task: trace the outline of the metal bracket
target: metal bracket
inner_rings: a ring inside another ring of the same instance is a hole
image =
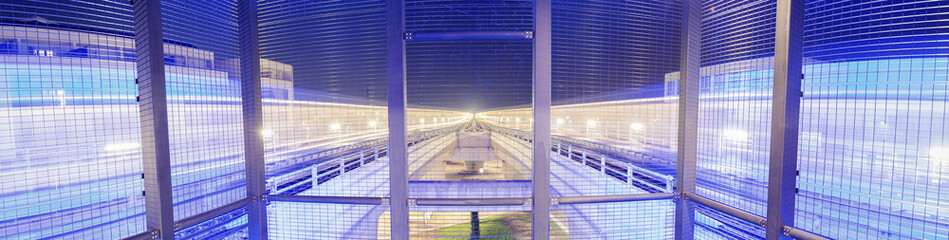
[[[560,198],[550,198],[550,205],[559,205]]]
[[[782,230],[782,234],[785,236],[791,237],[790,236],[791,228],[787,226],[784,226]]]
[[[768,226],[767,225],[767,219],[763,219],[759,222],[759,226],[764,227]]]
[[[525,198],[524,201],[524,205],[531,206],[529,205],[533,205],[533,198],[528,197],[530,198]]]
[[[527,39],[533,39],[534,37],[534,32],[532,31],[526,31],[524,37]]]
[[[407,205],[410,206],[417,206],[417,200],[415,199],[407,199]]]
[[[156,239],[160,237],[160,230],[158,229],[153,229],[148,231],[150,234],[152,239]]]
[[[404,32],[404,37],[403,35],[404,40],[412,40],[414,39],[413,34],[412,32]]]
[[[391,202],[390,198],[382,198],[380,202],[381,205],[389,205],[391,204],[390,200]]]
[[[681,197],[680,192],[674,192],[673,195],[672,201],[678,203]]]

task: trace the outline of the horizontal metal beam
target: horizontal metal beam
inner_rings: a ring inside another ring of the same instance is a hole
[[[483,39],[533,39],[534,31],[452,31],[448,32],[405,32],[405,41],[421,41],[444,40],[460,40]]]
[[[649,194],[616,195],[600,196],[565,197],[557,198],[554,200],[559,204],[579,204],[602,203],[623,202],[646,201],[653,200],[672,199],[674,195],[673,193],[651,193]]]
[[[121,238],[118,240],[149,240],[158,238],[158,230],[156,229],[155,229],[143,232]]]
[[[529,204],[531,203],[531,198],[420,198],[418,199],[410,199],[410,201],[414,200],[416,206],[519,206]]]
[[[827,240],[829,239],[809,232],[798,229],[793,228],[793,227],[784,226],[783,229],[784,234],[795,239],[804,240]]]
[[[765,228],[767,222],[765,218],[725,205],[697,195],[692,193],[683,193],[683,197],[688,200],[716,210],[723,213],[727,214],[745,221]]]
[[[331,196],[311,196],[289,195],[269,195],[269,201],[280,202],[316,203],[341,204],[366,205],[383,205],[384,203],[388,203],[389,198],[377,197],[353,197]]]
[[[176,221],[174,225],[175,230],[180,230],[206,221],[226,213],[240,208],[246,206],[249,201],[250,203],[251,198],[245,198],[226,205],[207,211],[205,211],[187,218]]]

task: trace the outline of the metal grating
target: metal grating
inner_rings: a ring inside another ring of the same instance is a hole
[[[623,202],[584,204],[556,205],[551,206],[551,239],[669,239],[673,237],[673,228],[675,203],[669,200],[655,200],[653,201]]]
[[[946,125],[949,114],[947,106],[947,83],[949,79],[949,49],[945,43],[948,39],[949,3],[942,1],[920,1],[873,3],[869,2],[807,1],[804,52],[805,59],[801,118],[797,207],[795,214],[797,227],[832,238],[849,239],[944,239],[949,231],[949,193],[949,168]]]
[[[267,206],[269,238],[276,239],[387,239],[389,235],[389,228],[388,205],[361,205],[283,202],[273,202]]]
[[[17,1],[0,3],[0,120],[0,239],[31,239],[52,238],[75,239],[112,239],[145,231],[144,207],[139,119],[134,65],[135,55],[131,32],[131,5],[116,2],[88,3],[51,3],[40,1]],[[109,19],[93,18],[99,15],[112,15]]]
[[[698,133],[696,185],[696,194],[763,217],[766,209],[769,159],[773,71],[773,54],[775,6],[773,1],[744,2],[740,1],[713,1],[703,3],[703,40]],[[724,48],[719,46],[737,45],[746,47]]]
[[[237,201],[245,197],[244,179],[243,137],[239,65],[237,57],[236,1],[223,0],[206,2],[199,4],[188,1],[162,1],[162,24],[165,44],[164,51],[166,85],[173,196],[174,200],[174,218],[178,220]]]

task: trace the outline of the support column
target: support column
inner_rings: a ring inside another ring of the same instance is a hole
[[[784,226],[793,226],[796,188],[798,133],[801,91],[802,69],[803,34],[805,0],[778,0],[777,4],[774,70],[770,157],[766,233],[766,239],[791,239],[782,234]]]
[[[694,193],[696,189],[697,138],[699,104],[701,52],[701,20],[702,0],[684,0],[682,7],[682,16],[683,22],[682,26],[680,66],[678,92],[679,98],[678,106],[677,169],[675,187],[676,201],[675,226],[675,239],[680,240],[689,240],[694,238],[694,225],[695,203],[684,198],[685,193]]]
[[[408,170],[406,132],[406,83],[405,68],[404,15],[403,11],[404,5],[403,0],[387,0],[386,4],[387,78],[389,145],[388,154],[389,158],[390,192],[391,240],[407,240],[409,236],[408,186]]]
[[[160,0],[140,0],[133,1],[134,15],[134,28],[136,52],[136,62],[138,91],[139,113],[141,129],[141,144],[144,176],[146,223],[146,228],[150,230],[157,230],[156,234],[159,239],[169,240],[174,239],[174,223],[170,155],[170,148],[165,80],[161,4]]]
[[[266,204],[267,198],[265,163],[265,151],[262,133],[263,127],[263,116],[261,87],[258,32],[257,0],[238,0],[238,20],[241,82],[245,160],[246,193],[249,200],[247,205],[248,227],[248,234],[250,239],[267,239],[267,213]]]
[[[533,86],[533,131],[532,194],[533,202],[532,209],[532,233],[533,239],[549,239],[550,213],[550,166],[551,92],[552,51],[551,18],[551,0],[536,0],[534,7],[534,19],[535,29],[534,33]]]

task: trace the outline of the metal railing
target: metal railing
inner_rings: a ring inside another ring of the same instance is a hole
[[[318,162],[303,166],[290,172],[271,177],[267,181],[268,195],[293,195],[311,188],[347,173],[386,156],[388,148],[388,139],[381,139],[358,144],[362,149],[347,148],[350,151],[338,150],[333,150],[305,156],[301,156],[297,162]],[[408,136],[407,146],[411,147],[430,139],[456,131],[459,126],[450,127],[415,133]],[[328,159],[321,162],[320,159]],[[364,143],[375,143],[370,145]]]
[[[674,177],[662,174],[624,162],[609,158],[605,155],[590,151],[579,144],[558,139],[551,140],[551,151],[576,162],[583,166],[594,169],[612,178],[641,189],[651,193],[669,193],[673,192],[675,184]],[[525,141],[532,142],[532,134],[527,131],[520,130],[503,127],[488,125],[487,128],[494,132],[499,133]]]

